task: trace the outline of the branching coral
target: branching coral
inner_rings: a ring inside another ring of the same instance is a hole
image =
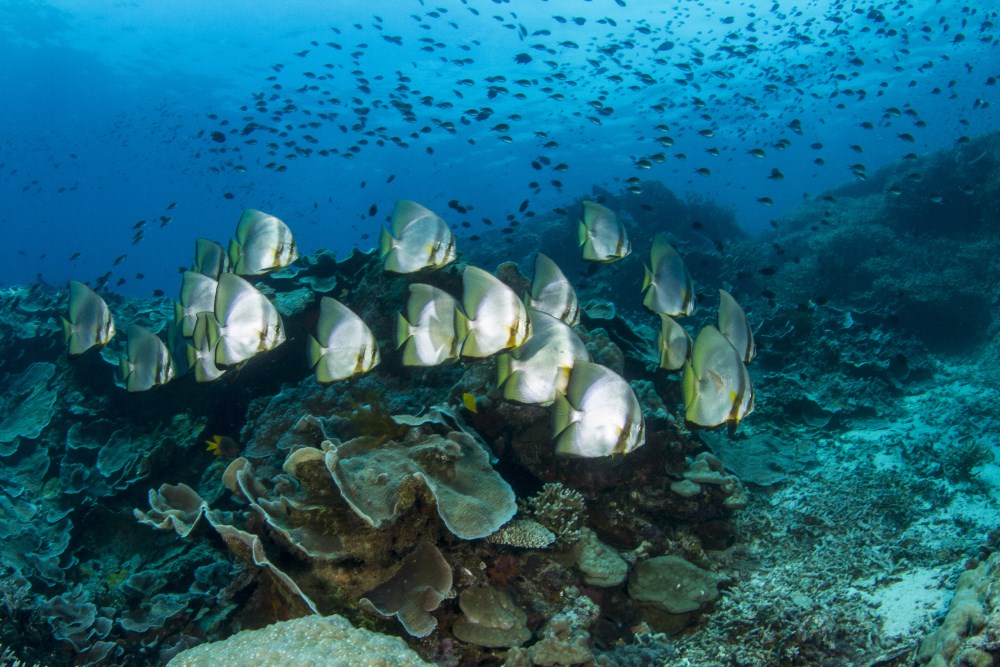
[[[546,483],[537,494],[527,501],[536,520],[556,535],[556,546],[563,548],[572,544],[582,536],[581,528],[586,524],[586,505],[582,494],[559,483]]]

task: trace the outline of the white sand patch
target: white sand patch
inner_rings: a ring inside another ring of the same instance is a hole
[[[947,511],[950,519],[956,523],[961,522],[971,523],[979,527],[982,534],[982,543],[986,543],[989,532],[997,528],[997,510],[994,498],[978,493],[976,495],[956,494],[949,504]],[[964,531],[969,532],[970,528],[966,526]]]
[[[909,636],[924,626],[933,615],[944,609],[950,594],[943,582],[951,567],[943,568],[915,568],[900,574],[900,580],[875,590],[871,597],[871,601],[882,621],[882,636],[888,638]]]

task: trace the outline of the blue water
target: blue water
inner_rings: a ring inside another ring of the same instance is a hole
[[[288,221],[305,253],[324,246],[343,256],[352,246],[372,247],[396,198],[412,198],[439,212],[465,236],[477,233],[485,217],[500,227],[509,216],[525,225],[599,186],[618,192],[629,178],[658,179],[679,195],[704,194],[732,210],[743,227],[757,232],[807,197],[856,178],[849,167],[862,163],[869,174],[908,153],[923,154],[997,127],[995,13],[978,4],[914,2],[880,6],[884,19],[843,3],[611,1],[394,1],[363,9],[358,2],[207,3],[184,2],[5,2],[0,8],[0,221],[7,240],[0,249],[0,283],[90,281],[110,270],[113,290],[140,295],[177,291],[177,268],[191,265],[194,237],[203,236],[226,242],[244,206],[266,210]],[[133,226],[145,219],[145,237],[133,245]],[[668,148],[655,140],[663,135],[674,139]],[[447,205],[456,199],[465,214]]]

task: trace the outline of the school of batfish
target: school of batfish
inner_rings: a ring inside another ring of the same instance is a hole
[[[522,298],[491,273],[470,264],[463,269],[460,299],[433,285],[410,283],[407,303],[396,319],[395,340],[405,366],[426,367],[466,358],[497,357],[497,384],[506,400],[552,407],[552,434],[557,454],[572,457],[599,457],[628,453],[645,444],[645,425],[639,400],[627,381],[609,368],[592,362],[584,342],[576,332],[580,311],[575,289],[553,260],[538,252],[529,291]],[[272,302],[246,279],[284,267],[299,259],[293,234],[280,218],[249,208],[243,212],[227,251],[215,242],[197,238],[193,269],[185,271],[173,320],[167,323],[167,340],[139,325],[131,324],[118,378],[128,392],[146,391],[189,371],[198,383],[213,381],[257,355],[275,348],[285,341],[284,323]],[[653,241],[643,283],[643,304],[662,321],[655,345],[663,370],[680,371],[686,421],[699,427],[735,426],[754,409],[754,390],[746,366],[756,354],[753,331],[742,308],[727,291],[719,289],[718,326],[705,325],[694,339],[676,319],[693,314],[696,306],[692,279],[682,258],[661,233]],[[329,383],[372,371],[381,361],[377,340],[365,322],[337,299],[323,296],[315,332],[307,341],[307,358],[318,382]],[[412,200],[397,201],[388,230],[382,230],[379,249],[384,271],[408,275],[436,270],[458,259],[454,234],[439,215]],[[70,280],[68,312],[62,323],[71,358],[108,343],[117,332],[112,314],[104,300],[86,284]],[[631,242],[616,214],[599,203],[585,201],[577,236],[584,260],[610,263],[631,254]]]

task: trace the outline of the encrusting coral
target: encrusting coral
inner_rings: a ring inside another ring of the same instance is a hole
[[[649,617],[653,625],[667,632],[676,632],[685,626],[691,613],[703,609],[719,597],[716,576],[677,556],[667,555],[640,561],[629,576],[628,590],[631,598],[651,612]]]
[[[459,598],[462,615],[452,626],[452,631],[458,639],[484,647],[505,647],[520,646],[530,639],[531,633],[527,626],[527,614],[515,604],[508,593],[495,588],[474,587],[463,590]]]
[[[931,667],[989,667],[993,665],[1000,636],[1000,626],[996,625],[1000,616],[1000,552],[995,552],[986,560],[959,575],[954,595],[941,626],[922,641],[917,654],[917,663]]]

